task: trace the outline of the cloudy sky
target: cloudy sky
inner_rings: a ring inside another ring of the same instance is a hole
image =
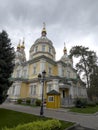
[[[19,41],[19,39],[23,40],[23,36],[25,39],[25,44],[26,48],[27,58],[29,57],[29,50],[34,41],[41,36],[41,31],[43,26],[43,22],[45,22],[46,23],[47,37],[52,40],[53,44],[56,49],[56,58],[58,61],[63,54],[64,41],[66,44],[67,49],[68,47],[68,51],[70,50],[72,46],[77,45],[82,45],[88,47],[92,50],[96,51],[98,55],[98,4],[98,0],[15,0],[0,0],[0,32],[1,30],[5,30],[8,32],[9,36],[11,39],[14,47],[16,47]]]

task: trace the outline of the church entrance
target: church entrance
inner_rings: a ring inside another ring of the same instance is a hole
[[[67,88],[63,89],[62,90],[62,98],[65,98],[69,96],[69,89]]]
[[[64,88],[66,89],[62,89],[61,92],[61,105],[64,106],[68,106],[72,104],[72,100],[69,94],[69,88]]]

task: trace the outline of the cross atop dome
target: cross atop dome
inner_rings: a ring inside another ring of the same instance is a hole
[[[43,27],[44,29],[46,25],[44,21],[43,23]]]
[[[44,36],[45,37],[47,33],[46,30],[46,26],[45,28],[46,25],[44,21],[43,23],[43,28],[41,33],[43,37]]]
[[[64,43],[64,49],[63,50],[64,54],[67,54],[67,50],[65,42]]]
[[[24,46],[25,42],[25,38],[23,38],[23,42],[22,43],[21,48],[25,48],[25,44]]]

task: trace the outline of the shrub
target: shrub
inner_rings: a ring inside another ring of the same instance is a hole
[[[96,101],[96,105],[98,105],[98,101]]]
[[[61,126],[61,122],[60,124],[59,120],[54,119],[52,120],[42,121],[32,122],[34,123],[29,123],[22,125],[18,125],[17,127],[13,128],[5,128],[2,130],[56,130],[60,128]]]
[[[88,102],[88,104],[87,105],[91,107],[95,107],[96,105],[96,103],[94,102]]]
[[[74,103],[75,103],[75,107],[81,108],[85,108],[87,104],[87,100],[85,99],[77,98]]]
[[[31,100],[30,99],[26,99],[26,104],[30,104],[31,102]]]
[[[37,105],[35,106],[40,106],[41,104],[41,100],[40,99],[36,99],[35,104]]]
[[[22,102],[22,99],[18,99],[17,102],[19,104],[23,103]]]

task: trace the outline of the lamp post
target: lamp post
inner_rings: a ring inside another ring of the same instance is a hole
[[[42,98],[41,101],[42,99],[41,104],[40,115],[43,116],[44,112],[43,108],[44,106],[44,84],[46,72],[45,70],[41,73],[43,74],[39,74],[38,77],[39,81],[41,81],[43,83],[42,88]]]

